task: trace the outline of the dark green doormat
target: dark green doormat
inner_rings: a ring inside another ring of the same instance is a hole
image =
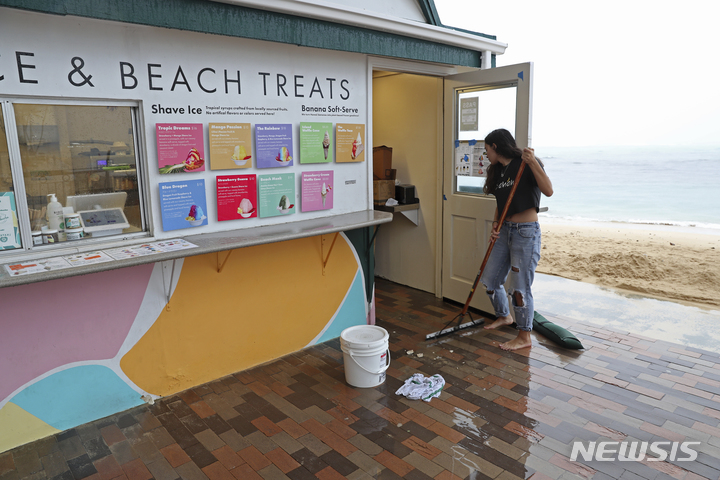
[[[570,349],[584,349],[584,348],[580,341],[571,333],[566,329],[549,321],[546,319],[536,311],[534,312],[533,327],[532,329],[561,346]]]

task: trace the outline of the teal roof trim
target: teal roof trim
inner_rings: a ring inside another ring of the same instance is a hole
[[[497,39],[495,35],[490,35],[477,32],[460,28],[452,27],[443,24],[441,21],[433,0],[418,0],[421,9],[428,23],[432,25],[477,36],[494,40]]]
[[[284,43],[302,46],[470,67],[480,67],[482,53],[468,49],[357,27],[205,0],[129,0],[110,2],[106,0],[0,0],[0,6],[10,7],[60,15],[68,15],[183,30]],[[434,12],[434,5],[428,0],[420,0],[431,5]]]
[[[435,26],[442,26],[439,15],[437,11],[433,0],[418,0],[419,5],[428,23]]]

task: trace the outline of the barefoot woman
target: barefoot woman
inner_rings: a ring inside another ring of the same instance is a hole
[[[533,149],[520,150],[510,132],[504,129],[497,129],[486,136],[485,143],[487,158],[491,163],[483,193],[495,195],[497,204],[491,237],[496,239],[492,252],[481,277],[498,319],[484,329],[495,329],[513,323],[504,286],[506,279],[510,279],[510,290],[518,332],[516,338],[499,346],[505,350],[515,350],[532,346],[530,333],[533,325],[534,305],[531,289],[537,264],[540,258],[541,234],[538,218],[539,205],[541,193],[549,197],[553,194],[552,184],[545,172],[542,163],[535,157]],[[526,165],[502,225],[498,224],[499,213],[504,209],[522,161]]]

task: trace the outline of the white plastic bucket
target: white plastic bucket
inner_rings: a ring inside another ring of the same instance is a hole
[[[390,364],[389,339],[389,334],[384,328],[373,325],[363,325],[346,328],[340,335],[340,342],[344,358],[344,367],[346,380],[348,384],[355,387],[366,388],[378,386],[384,382],[386,377],[386,371]]]

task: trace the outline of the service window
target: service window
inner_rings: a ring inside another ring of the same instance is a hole
[[[33,103],[18,101],[7,101],[4,106],[5,116],[0,118],[4,131],[3,138],[0,142],[0,195],[9,194],[15,201],[14,211],[25,228],[20,228],[21,249],[49,249],[65,242],[86,242],[99,239],[110,239],[146,231],[140,175],[136,141],[135,107],[119,105],[78,105]]]

